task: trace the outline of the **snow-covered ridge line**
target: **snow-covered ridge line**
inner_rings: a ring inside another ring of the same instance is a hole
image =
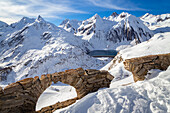
[[[154,15],[147,13],[139,18],[143,21],[145,22],[143,23],[147,26],[152,28],[153,30],[152,26],[167,26],[168,25],[169,27],[170,23],[170,14],[169,13],[165,14],[158,15]]]

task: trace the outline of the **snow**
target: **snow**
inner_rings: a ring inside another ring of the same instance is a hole
[[[25,17],[18,22],[4,27],[4,26],[0,28],[0,68],[13,66],[13,70],[7,77],[7,81],[0,82],[0,86],[4,87],[9,83],[29,77],[39,76],[43,74],[52,73],[66,70],[67,69],[74,69],[80,67],[85,68],[107,70],[115,77],[112,81],[109,88],[103,88],[93,93],[87,95],[72,105],[62,109],[56,110],[55,113],[61,112],[62,113],[108,113],[117,112],[115,113],[139,112],[143,113],[158,112],[164,113],[165,112],[170,112],[170,76],[169,78],[170,71],[170,67],[165,71],[155,70],[150,70],[147,75],[145,80],[140,82],[134,83],[132,73],[124,69],[123,61],[127,59],[150,55],[163,54],[170,53],[170,43],[169,14],[161,15],[155,15],[147,14],[141,17],[142,21],[138,18],[130,14],[124,12],[118,15],[102,18],[97,14],[90,18],[84,21],[70,20],[66,20],[58,27],[46,21],[40,16],[36,19],[32,19]],[[76,93],[74,88],[70,86],[61,83],[53,84],[41,95],[38,101],[36,109],[37,111],[43,107],[54,104],[59,101],[62,101],[76,97]],[[111,49],[119,50],[119,54],[112,60],[109,58],[93,58],[86,54],[89,50],[98,50],[100,49],[104,50]],[[142,43],[136,45],[136,40],[127,40],[126,30],[134,30]],[[160,18],[165,21],[157,22]],[[155,33],[151,40],[149,35],[153,35]],[[150,30],[146,27],[149,26]],[[110,33],[110,36],[106,35]]]
[[[154,15],[147,13],[143,16],[139,18],[143,21],[144,21],[144,24],[149,27],[149,28],[153,30],[157,28],[164,27],[169,27],[170,25],[170,14],[155,15]]]
[[[160,112],[161,113],[165,113],[170,112],[170,102],[169,104],[170,96],[169,98],[170,92],[170,88],[169,90],[170,84],[170,76],[169,78],[170,71],[170,67],[165,71],[163,71],[159,73],[157,77],[145,81],[134,83],[130,85],[126,86],[114,86],[110,88],[102,89],[96,92],[89,94],[82,99],[78,101],[74,104],[68,107],[63,109],[57,110],[53,113],[59,113],[57,112],[64,113],[111,113],[115,112],[116,113],[134,113],[138,112],[143,113],[149,113],[153,112],[156,113]]]
[[[68,32],[63,29],[56,26],[55,25],[45,21],[40,15],[33,23],[27,24],[22,29],[17,31],[18,32],[12,32],[9,36],[5,34],[5,39],[0,42],[4,45],[0,45],[0,66],[2,67],[13,66],[13,71],[11,71],[15,73],[12,73],[13,77],[9,76],[6,82],[5,81],[6,84],[20,80],[29,77],[40,76],[43,74],[58,72],[63,71],[69,69],[82,67],[82,68],[86,69],[88,68],[99,69],[110,61],[109,59],[99,59],[91,57],[90,56],[86,54],[87,50],[92,48],[90,44],[73,35],[73,34]]]
[[[7,27],[9,25],[7,23],[0,21],[0,29],[3,27]]]
[[[130,14],[124,12],[119,15],[114,17],[112,15],[112,19],[106,18],[102,18],[97,14],[96,14],[92,17],[86,20],[84,20],[80,26],[75,34],[76,36],[80,36],[83,40],[87,41],[91,44],[93,48],[91,49],[95,50],[99,49],[103,50],[104,49],[108,50],[111,49],[115,49],[120,46],[123,45],[127,45],[125,46],[132,45],[130,46],[136,45],[137,42],[142,42],[148,40],[153,34],[143,23],[140,19]],[[132,39],[128,39],[126,35],[127,35],[126,31],[130,31],[134,33],[135,32],[137,38],[139,39],[135,39],[132,34],[132,36],[129,37]]]
[[[153,36],[150,40],[137,45],[123,50],[118,53],[122,54],[122,57],[126,59],[134,58],[139,57],[150,55],[163,54],[170,53],[170,32],[165,32],[167,33],[158,33]]]
[[[43,92],[39,98],[37,103],[36,106],[36,111],[40,110],[41,108],[52,105],[58,102],[67,101],[65,100],[71,99],[77,97],[76,89],[73,87],[69,85],[59,82],[58,81],[55,85],[54,82],[52,85]]]
[[[123,79],[127,77],[132,76],[132,73],[126,70],[124,67],[123,61],[126,61],[124,60],[129,59],[139,57],[151,55],[164,54],[170,53],[170,46],[167,45],[170,45],[170,32],[166,32],[164,33],[158,33],[154,35],[151,39],[147,41],[134,46],[128,46],[128,47],[123,49],[119,51],[119,53],[112,61],[102,68],[100,69],[103,70],[107,70],[115,77],[113,81],[111,82],[114,82]],[[121,61],[119,60],[122,59]]]
[[[21,29],[25,26],[34,22],[36,20],[33,18],[24,17],[19,21],[10,25],[10,27],[17,29],[15,30],[20,30]]]
[[[77,28],[80,27],[80,26],[82,22],[82,21],[75,20],[71,20],[67,19],[63,21],[58,27],[60,27],[64,29],[69,32],[74,32],[72,33],[76,32]]]

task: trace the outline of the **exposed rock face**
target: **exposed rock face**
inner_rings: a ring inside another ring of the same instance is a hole
[[[83,68],[80,68],[76,69],[67,70],[64,72],[54,73],[52,74],[42,75],[40,80],[38,76],[33,78],[27,78],[22,80],[15,83],[13,83],[4,88],[4,91],[0,86],[0,109],[1,113],[30,113],[35,112],[35,109],[36,103],[39,97],[43,92],[43,91],[51,85],[52,81],[55,83],[59,81],[70,85],[76,88],[77,96],[76,98],[68,100],[63,102],[59,102],[53,105],[43,108],[39,111],[36,112],[41,112],[45,113],[46,112],[50,113],[56,110],[57,109],[63,108],[72,104],[78,99],[79,99],[91,92],[97,91],[99,88],[108,87],[109,87],[111,81],[114,77],[111,75],[106,71],[100,71],[91,69],[85,70],[81,69]]]
[[[127,70],[132,72],[134,77],[134,81],[136,82],[137,81],[144,80],[145,78],[145,76],[149,70],[154,69],[166,70],[170,64],[170,53],[166,54],[154,55],[152,55],[136,58],[129,59],[125,60],[124,65]]]
[[[0,81],[4,81],[7,80],[7,75],[12,71],[12,67],[1,68],[0,66]]]

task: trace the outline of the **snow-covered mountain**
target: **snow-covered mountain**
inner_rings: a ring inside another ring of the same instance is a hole
[[[104,17],[103,19],[109,20],[113,21],[115,17],[119,16],[120,15],[115,12],[114,12],[108,17]]]
[[[34,22],[36,20],[33,18],[24,17],[19,21],[10,25],[12,28],[18,29],[18,30],[23,28],[25,26]],[[41,18],[40,16],[39,18]]]
[[[150,14],[148,13],[147,13],[139,18],[143,21],[144,21],[144,24],[149,27],[154,26],[158,26],[159,27],[163,25],[166,26],[170,26],[170,14],[155,15]]]
[[[146,77],[146,80],[134,83],[133,77],[132,73],[125,69],[123,62],[127,59],[135,58],[150,55],[165,54],[170,53],[170,29],[169,31],[156,33],[152,38],[147,41],[141,43],[132,47],[127,48],[119,51],[119,53],[112,61],[102,68],[102,70],[107,70],[115,77],[112,81],[109,88],[99,90],[96,92],[89,94],[83,98],[79,101],[72,105],[63,109],[56,110],[54,113],[80,113],[78,112],[85,113],[92,113],[96,112],[101,113],[110,113],[114,112],[117,113],[123,112],[128,113],[153,113],[157,112],[164,113],[170,113],[170,106],[169,102],[170,98],[170,88],[169,90],[170,84],[170,65],[166,71],[162,71],[157,69],[153,69],[149,71]]]
[[[114,13],[110,16],[115,17],[109,20],[109,18],[103,19],[97,14],[90,18],[81,22],[76,20],[66,20],[58,27],[53,24],[46,21],[40,16],[36,19],[26,18],[28,17],[23,17],[20,21],[10,25],[2,27],[1,31],[0,42],[0,67],[3,68],[12,67],[11,73],[8,72],[7,81],[12,82],[19,80],[26,77],[33,77],[37,75],[39,76],[43,74],[66,70],[66,69],[82,67],[82,68],[87,69],[85,68],[99,69],[108,63],[111,59],[102,59],[94,58],[88,55],[89,50],[93,50],[114,49],[120,50],[128,46],[136,45],[138,43],[148,40],[152,36],[152,32],[144,25],[140,19],[134,16],[127,13],[122,13],[119,15]]]
[[[79,27],[77,31],[76,36],[82,36],[83,41],[84,40],[87,40],[93,47],[93,49],[116,49],[118,46],[123,45],[135,45],[142,42],[147,40],[151,38],[153,34],[143,23],[140,19],[130,14],[124,12],[118,15],[116,14],[115,13],[107,18],[102,18],[97,14],[92,17],[88,19],[83,21],[81,26]]]
[[[74,33],[76,32],[78,31],[76,31],[79,26],[81,25],[82,21],[74,20],[65,19],[59,26],[60,27],[66,30],[66,31]]]
[[[170,112],[169,96],[170,78],[169,80],[170,66],[166,71],[156,70],[152,70],[148,73],[156,77],[151,79],[135,83],[134,82],[132,73],[124,69],[123,61],[126,59],[139,57],[148,55],[152,55],[170,53],[170,33],[169,15],[161,16],[161,19],[158,19],[159,16],[146,15],[141,17],[142,21],[138,18],[128,13],[120,13],[122,14],[113,13],[111,16],[102,18],[97,14],[90,18],[84,21],[68,20],[63,21],[61,25],[58,27],[53,24],[46,21],[40,16],[36,19],[32,19],[25,17],[18,22],[10,25],[0,22],[0,72],[2,69],[4,74],[0,73],[8,80],[0,82],[0,85],[11,83],[24,78],[29,77],[39,76],[43,74],[52,73],[68,69],[81,67],[85,69],[87,68],[94,69],[101,69],[108,70],[115,78],[111,83],[110,88],[105,88],[93,93],[91,93],[78,101],[74,104],[63,109],[56,110],[55,112],[67,113],[85,113],[87,112],[92,113],[97,112],[101,113],[116,112],[139,112],[143,113],[150,112]],[[98,49],[113,49],[120,50],[118,55],[111,61],[111,59],[94,58],[86,54],[88,50],[96,50]],[[62,100],[73,97],[67,93],[63,96],[65,90],[70,91],[63,87],[64,91],[60,90],[60,95],[57,93],[51,93],[43,102],[43,107],[51,101],[50,97],[61,98],[58,100]],[[47,93],[52,91],[47,88]],[[149,25],[149,29],[143,24]],[[152,37],[153,34],[151,30],[156,34]],[[41,100],[40,102],[42,106]],[[121,86],[126,85],[128,86]]]
[[[5,27],[9,26],[8,25],[7,23],[0,21],[0,28]]]
[[[48,73],[53,73],[58,71],[62,71],[67,69],[74,68],[82,67],[86,69],[87,68],[101,68],[107,61],[105,62],[101,60],[94,58],[93,58],[86,54],[86,46],[89,47],[91,46],[86,42],[75,36],[71,33],[68,32],[63,29],[56,26],[55,25],[45,21],[40,15],[33,23],[27,24],[21,29],[13,33],[6,35],[5,39],[0,41],[0,63],[1,67],[13,67],[13,72],[12,75],[8,74],[7,81],[9,82],[13,82],[17,80],[19,80],[26,77],[33,77],[37,75],[41,76],[40,75]],[[22,25],[23,20],[17,23],[19,26]]]

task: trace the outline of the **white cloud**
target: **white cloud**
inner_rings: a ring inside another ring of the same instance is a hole
[[[94,5],[100,7],[111,9],[122,10],[144,10],[146,9],[139,8],[134,5],[127,0],[89,0],[89,2],[90,2]]]
[[[67,13],[86,13],[86,12],[79,10],[76,9],[71,6],[71,1],[67,0],[49,0],[51,1],[43,0],[1,0],[0,3],[0,20],[8,23],[9,24],[18,21],[21,17],[25,16],[30,17],[37,17],[39,15],[43,16],[45,18],[60,18],[60,15]]]

